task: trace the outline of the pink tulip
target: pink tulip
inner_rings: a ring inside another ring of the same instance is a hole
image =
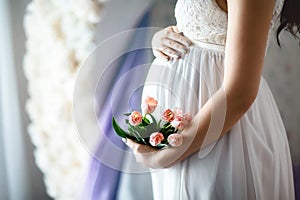
[[[145,114],[148,113],[150,114],[153,113],[156,108],[157,104],[158,104],[157,100],[156,100],[152,97],[147,96],[143,104],[142,103],[142,108]]]
[[[162,120],[170,122],[174,120],[175,116],[172,110],[168,109],[167,109],[163,112],[162,116]]]
[[[175,117],[178,116],[182,116],[182,112],[183,113],[181,109],[177,107],[173,109],[173,114],[174,112]]]
[[[164,138],[163,134],[159,132],[155,132],[151,134],[150,137],[149,141],[152,146],[156,146],[161,143]]]
[[[129,122],[132,126],[136,126],[140,124],[141,124],[142,120],[142,114],[140,112],[134,111],[129,115],[128,119],[129,117]]]
[[[190,114],[189,113],[185,113],[187,114],[181,115],[176,116],[174,120],[171,123],[171,125],[175,128],[179,130],[182,130],[188,125],[192,118]]]
[[[181,134],[178,134],[177,133],[169,135],[167,139],[170,146],[175,147],[176,147],[180,146],[183,142],[183,138]]]
[[[179,130],[183,130],[183,129],[186,125],[183,117],[181,116],[176,116],[175,118],[171,123],[171,125],[175,128]]]

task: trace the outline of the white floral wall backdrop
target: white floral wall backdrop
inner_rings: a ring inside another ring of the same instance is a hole
[[[24,68],[25,74],[28,80],[28,89],[29,97],[26,108],[31,120],[28,130],[32,141],[36,148],[34,152],[36,163],[44,175],[44,180],[49,196],[58,199],[76,199],[80,190],[80,185],[87,166],[89,157],[87,153],[77,137],[72,114],[72,108],[73,88],[75,80],[80,64],[95,46],[94,40],[95,36],[94,32],[96,23],[100,21],[101,11],[104,4],[102,0],[34,0],[28,5],[24,21],[24,26],[27,38],[26,45],[26,53],[24,57]]]

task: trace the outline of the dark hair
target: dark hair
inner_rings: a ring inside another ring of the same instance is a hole
[[[276,32],[277,40],[278,45],[281,47],[279,37],[280,32],[283,30],[285,30],[291,33],[295,38],[300,39],[298,35],[297,37],[297,34],[300,33],[300,0],[285,0],[283,7],[280,14],[280,24]],[[300,40],[299,43],[300,45]]]

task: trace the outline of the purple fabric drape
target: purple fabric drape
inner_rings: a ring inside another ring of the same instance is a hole
[[[113,115],[111,106],[112,96],[111,91],[108,96],[104,107],[99,114],[99,120],[101,128],[104,132],[104,137],[102,137],[100,141],[94,157],[92,159],[82,198],[85,200],[112,200],[116,199],[120,174],[121,172],[117,169],[121,169],[123,156],[122,151],[115,151],[112,145],[124,150],[125,146],[121,140],[114,132],[112,128],[111,121]],[[118,73],[114,80],[114,86],[120,78],[127,72],[135,67],[145,63],[146,57],[150,50],[148,49],[140,49],[126,54],[121,57],[122,62],[119,68]],[[129,84],[122,84],[122,90],[126,90],[131,83],[140,81],[145,78],[146,71],[142,75],[140,70],[138,74],[130,74],[131,76],[130,80],[127,80]],[[139,108],[141,95],[141,90],[137,90],[131,98],[130,105],[132,107]],[[142,46],[145,41],[145,35],[137,34],[132,38],[131,45],[138,45]],[[149,12],[147,12],[139,23],[137,27],[147,27],[149,20]],[[107,157],[112,161],[109,163],[113,163],[114,167],[107,166],[107,164],[99,161],[101,156]],[[122,94],[120,93],[113,96],[122,102]],[[120,110],[124,110],[124,106],[127,106],[127,112],[128,110],[128,105],[124,105],[120,101]]]

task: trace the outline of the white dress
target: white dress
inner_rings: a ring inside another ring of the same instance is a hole
[[[218,199],[239,200],[251,199],[268,200],[294,200],[294,189],[291,158],[285,129],[275,101],[268,85],[262,76],[258,95],[251,107],[239,121],[232,127],[230,131],[214,143],[169,169],[154,170],[151,174],[154,200],[175,200],[179,199],[186,200],[214,200]],[[227,21],[227,14],[216,4],[215,0],[178,0],[175,10],[178,29],[194,42],[188,54],[182,59],[166,62],[156,58],[149,69],[143,92],[143,98],[148,95],[157,98],[161,109],[167,108],[180,107],[185,111],[195,115],[205,103],[221,86],[224,74],[224,48],[226,39]],[[276,23],[284,0],[276,0],[276,5],[274,9],[272,22],[270,26],[269,39],[274,32]],[[160,115],[158,110],[155,115]]]

